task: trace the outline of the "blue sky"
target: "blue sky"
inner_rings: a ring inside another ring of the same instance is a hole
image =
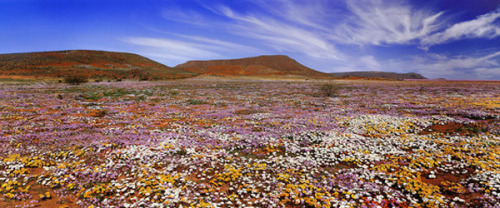
[[[135,0],[0,0],[0,53],[80,49],[119,51],[137,53],[170,66],[174,66],[189,60],[229,59],[262,55],[285,54],[307,66],[323,72],[365,71],[418,72],[429,78],[468,79],[500,79],[500,0],[435,0],[431,1],[413,0],[215,0],[208,1],[196,0]]]

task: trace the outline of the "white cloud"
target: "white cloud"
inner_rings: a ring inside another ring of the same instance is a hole
[[[431,58],[435,60],[446,60],[447,58],[447,56],[443,54],[439,54],[435,53],[427,52],[426,55]]]
[[[499,68],[498,58],[500,57],[500,52],[496,52],[490,54],[479,56],[469,56],[449,57],[442,55],[436,56],[432,54],[428,56],[420,57],[414,57],[413,59],[393,61],[383,65],[390,69],[395,70],[406,70],[406,72],[411,72],[409,71],[420,73],[429,78],[438,78],[461,79],[500,79],[499,73],[490,73]]]
[[[365,55],[367,56],[355,57],[356,56],[349,57],[345,60],[342,60],[334,63],[336,64],[327,70],[331,71],[329,72],[336,72],[357,71],[391,71],[387,69],[391,69],[393,68],[387,66],[388,63],[386,62],[381,63],[376,57],[369,55]]]
[[[422,39],[421,44],[423,48],[427,48],[430,46],[443,43],[454,40],[466,39],[477,38],[494,38],[500,36],[500,28],[499,24],[494,23],[500,18],[500,9],[495,10],[495,11],[482,15],[475,19],[468,21],[457,23],[452,26],[441,32],[438,32]]]
[[[233,25],[229,24],[226,28],[231,32],[243,36],[265,42],[268,46],[281,51],[288,51],[305,53],[308,56],[316,58],[341,59],[343,55],[338,51],[335,48],[322,33],[318,33],[314,32],[309,29],[279,20],[271,16],[263,15],[243,15],[238,13],[227,7],[220,7],[219,10],[220,14],[234,21]]]
[[[376,71],[381,70],[381,64],[377,61],[375,57],[371,56],[362,56],[359,61],[365,66],[365,69],[363,70]]]
[[[201,42],[205,44],[204,48],[212,48],[217,51],[229,51],[227,52],[236,51],[243,51],[253,53],[262,53],[263,51],[254,47],[249,46],[230,42],[220,40],[197,36],[188,35],[176,34],[171,34],[173,35],[197,42]]]
[[[500,80],[500,66],[496,66],[498,67],[484,68],[478,68],[474,69],[474,73],[477,75],[477,79],[495,79]]]
[[[162,11],[162,17],[170,21],[180,22],[194,25],[203,26],[208,26],[207,22],[204,21],[207,17],[196,11],[176,8],[164,8]]]
[[[286,21],[325,32],[328,32],[332,29],[326,25],[332,24],[327,20],[337,17],[341,12],[336,10],[332,5],[332,3],[339,3],[331,0],[300,0],[296,1],[282,0],[253,0],[254,4],[255,3],[263,9],[276,16],[281,18]]]
[[[192,35],[180,34],[161,30],[151,27],[147,27],[147,29],[152,31],[170,36],[174,36],[183,39],[181,42],[189,42],[189,44],[194,43],[202,43],[204,48],[211,48],[212,50],[219,51],[233,52],[236,51],[244,51],[248,53],[254,53],[258,54],[263,53],[263,50],[250,46],[231,42],[218,39],[209,38],[200,36]]]
[[[197,36],[173,34],[165,33],[171,36],[179,36],[182,40],[167,38],[134,37],[121,38],[122,41],[142,47],[143,52],[142,54],[168,62],[170,64],[178,64],[185,61],[199,59],[207,59],[226,58],[221,54],[226,54],[230,52],[235,53],[238,51],[244,51],[247,53],[254,53],[258,54],[262,53],[262,50],[253,47],[220,40]]]
[[[234,50],[239,49],[243,51],[249,50],[262,53],[266,49],[270,48],[282,52],[296,52],[305,54],[310,57],[322,59],[329,59],[338,60],[343,58],[343,54],[336,49],[334,45],[327,36],[330,31],[330,28],[324,26],[327,17],[331,16],[324,7],[324,3],[329,3],[325,0],[307,1],[293,1],[279,0],[271,1],[258,0],[249,2],[264,9],[257,11],[249,11],[243,14],[226,6],[220,6],[205,4],[200,2],[200,6],[212,12],[211,14],[197,12],[190,10],[181,10],[175,7],[164,9],[162,14],[165,19],[182,23],[185,23],[207,29],[223,31],[229,34],[247,38],[249,44],[256,40],[260,46],[265,46],[260,50],[250,46],[244,47],[240,45]],[[196,41],[203,41],[207,43],[211,42],[220,46],[219,40],[213,39],[206,41],[201,37],[197,37],[181,34],[174,34],[177,36]]]
[[[221,55],[206,49],[213,46],[208,45],[198,44],[195,43],[182,41],[163,38],[158,38],[136,37],[129,37],[122,40],[137,45],[143,46],[157,50],[165,51],[165,55],[188,58],[199,58],[220,57]]]
[[[485,38],[492,39],[500,36],[500,9],[491,12],[480,16],[472,20],[456,23],[449,27],[451,18],[445,16],[445,11],[437,12],[424,8],[417,8],[405,1],[363,0],[354,0],[350,1],[346,1],[351,16],[341,21],[341,25],[333,29],[335,32],[331,39],[342,44],[369,45],[385,45],[404,44],[417,45],[422,49],[426,50],[431,46],[444,43],[455,40],[479,38]]]
[[[500,52],[496,52],[485,56],[475,57],[463,57],[453,58],[445,60],[441,60],[433,62],[430,60],[425,60],[425,62],[421,64],[423,69],[424,68],[431,70],[441,70],[445,71],[449,70],[470,69],[482,67],[495,67],[499,65],[493,58],[500,56]]]
[[[450,57],[440,54],[427,53],[426,56],[416,56],[404,59],[400,59],[384,60],[382,63],[372,56],[364,56],[358,59],[351,58],[350,60],[344,62],[340,62],[334,67],[330,69],[332,72],[353,71],[383,71],[404,73],[413,72],[419,73],[428,78],[466,79],[500,79],[500,51],[480,56],[466,56]]]
[[[369,0],[355,0],[351,1],[346,1],[349,9],[352,15],[348,18],[336,29],[332,39],[341,43],[348,44],[364,45],[369,44],[373,45],[392,44],[408,44],[418,39],[426,36],[442,28],[443,26],[442,21],[439,21],[443,14],[443,12],[434,13],[423,9],[414,8],[405,2],[397,1]]]

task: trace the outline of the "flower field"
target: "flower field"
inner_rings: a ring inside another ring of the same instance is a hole
[[[327,94],[322,81],[192,80],[187,80],[156,82],[103,82],[74,86],[42,83],[0,84],[0,207],[319,207],[498,207],[500,201],[500,84],[496,82],[442,82],[336,81]]]

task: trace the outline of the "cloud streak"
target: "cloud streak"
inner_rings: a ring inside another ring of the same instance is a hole
[[[220,7],[218,11],[226,17],[234,21],[234,23],[228,26],[229,30],[242,36],[263,41],[276,50],[285,51],[299,51],[315,58],[340,59],[342,58],[342,54],[320,33],[315,33],[311,31],[267,16],[257,15],[243,15],[238,13],[227,7]]]
[[[167,20],[177,22],[182,22],[182,23],[195,25],[202,26],[210,26],[204,21],[207,17],[203,15],[196,11],[190,10],[182,10],[178,8],[164,8],[162,11],[162,17]]]
[[[178,36],[185,40],[181,40],[170,38],[160,38],[138,37],[130,37],[122,38],[121,40],[130,44],[132,44],[142,48],[143,54],[150,57],[162,60],[171,64],[178,64],[181,62],[189,60],[210,59],[222,58],[227,57],[221,54],[237,51],[242,51],[259,53],[261,50],[251,47],[230,42],[207,38],[203,37],[182,35],[183,36]]]
[[[341,44],[370,45],[389,45],[393,44],[406,45],[417,45],[422,49],[428,50],[431,46],[445,43],[456,40],[479,38],[485,38],[492,39],[500,36],[500,26],[498,22],[500,19],[500,8],[494,11],[480,16],[472,20],[456,23],[449,27],[450,19],[446,16],[444,11],[436,12],[422,8],[416,8],[404,1],[360,0],[358,1],[347,1],[348,8],[352,15],[343,21],[339,27],[335,28],[335,35],[332,39]]]
[[[122,39],[126,42],[137,45],[157,50],[158,51],[164,51],[165,55],[169,55],[174,57],[195,58],[220,57],[221,55],[213,52],[208,49],[214,46],[209,45],[197,44],[190,42],[181,41],[177,40],[162,38],[157,38],[135,37],[129,37]]]
[[[500,73],[494,71],[500,68],[498,61],[500,56],[500,52],[495,52],[486,55],[478,56],[465,56],[449,57],[441,55],[417,56],[407,60],[390,61],[386,66],[391,69],[396,70],[404,69],[408,71],[418,72],[429,78],[438,78],[461,79],[485,79],[500,78]]]
[[[500,36],[500,28],[499,24],[494,22],[500,20],[500,8],[492,12],[482,15],[475,19],[468,21],[458,23],[448,28],[442,32],[436,33],[422,39],[421,44],[424,48],[428,48],[428,47],[433,45],[445,43],[450,41],[463,39],[482,38],[486,38],[491,39]]]
[[[335,31],[335,36],[332,38],[342,44],[371,45],[394,44],[411,44],[416,40],[424,37],[440,29],[444,26],[440,19],[444,13],[440,12],[435,13],[422,9],[417,9],[406,3],[400,1],[364,0],[359,1],[347,1],[348,8],[352,15],[344,21]]]
[[[455,71],[467,69],[485,68],[498,67],[498,62],[494,59],[500,56],[500,51],[495,53],[489,54],[485,56],[473,57],[465,57],[451,58],[444,60],[423,60],[421,64],[421,68],[428,71]]]
[[[364,56],[357,59],[352,59],[342,63],[333,68],[333,71],[337,72],[348,71],[385,71],[405,73],[410,72],[414,72],[419,73],[429,78],[467,79],[496,79],[500,78],[500,67],[499,63],[500,59],[500,51],[480,56],[460,56],[450,57],[440,54],[435,54],[429,53],[425,56],[415,56],[404,59],[392,59],[381,62],[372,56]]]
[[[270,1],[268,0],[255,0],[254,2],[261,8],[268,11],[269,13],[282,19],[285,21],[300,25],[304,27],[308,27],[312,29],[319,30],[323,32],[330,32],[331,28],[328,26],[331,22],[327,21],[333,17],[340,18],[337,14],[339,14],[342,12],[336,10],[331,4],[338,3],[338,2],[330,0],[301,0],[297,1],[281,0]]]

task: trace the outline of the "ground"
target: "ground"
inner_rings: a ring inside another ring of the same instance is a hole
[[[212,79],[195,78],[185,80],[154,82],[104,82],[70,86],[62,83],[40,82],[12,82],[0,84],[0,207],[177,207],[181,206],[208,207],[475,207],[493,207],[500,202],[500,84],[496,82],[364,81],[327,81]]]

